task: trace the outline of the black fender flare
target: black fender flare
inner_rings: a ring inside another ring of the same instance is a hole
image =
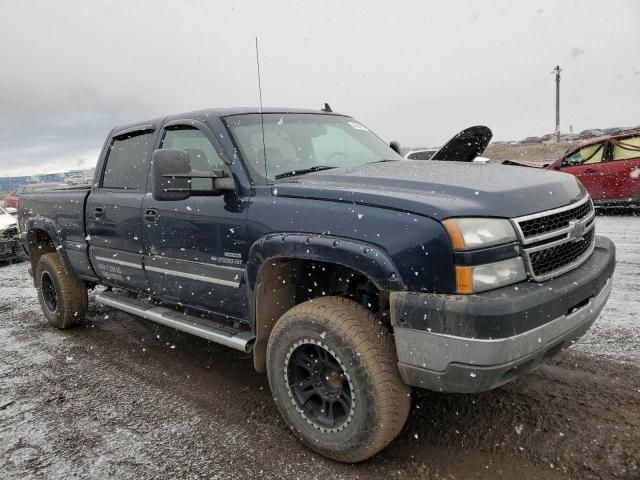
[[[279,233],[266,235],[255,242],[250,248],[247,265],[246,285],[250,325],[256,335],[253,351],[255,369],[259,372],[266,371],[266,354],[268,338],[273,327],[282,314],[294,305],[289,285],[261,281],[261,270],[265,263],[275,259],[290,259],[320,261],[348,267],[364,275],[380,290],[406,290],[405,286],[395,265],[390,256],[379,247],[359,241],[328,235],[297,233]],[[262,303],[258,313],[258,302]],[[263,306],[262,301],[269,299]]]
[[[320,261],[337,264],[353,269],[363,274],[381,290],[406,290],[398,270],[390,256],[379,247],[364,242],[328,235],[296,233],[279,233],[267,235],[254,242],[249,251],[247,266],[247,287],[251,293],[255,292],[256,285],[261,267],[265,261],[274,258],[291,258]]]
[[[29,254],[29,244],[31,240],[31,235],[37,230],[43,231],[48,235],[52,242],[55,249],[59,256],[66,273],[73,276],[73,269],[64,248],[64,244],[60,230],[53,220],[45,217],[35,217],[27,220],[24,231],[20,236],[23,245]]]

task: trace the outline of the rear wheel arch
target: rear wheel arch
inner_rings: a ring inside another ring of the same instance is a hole
[[[52,238],[46,230],[39,228],[34,228],[28,231],[26,246],[27,251],[31,264],[32,271],[34,274],[34,283],[36,283],[36,278],[35,274],[40,258],[44,255],[49,253],[56,252],[56,246]]]
[[[48,253],[57,252],[59,259],[66,274],[73,276],[74,271],[64,250],[62,240],[56,234],[54,230],[46,225],[38,225],[29,229],[27,235],[25,245],[31,264],[31,271],[35,273],[39,260],[43,255]]]

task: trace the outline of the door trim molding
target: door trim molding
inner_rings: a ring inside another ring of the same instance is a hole
[[[104,257],[100,256],[96,256],[94,257],[96,261],[101,261],[120,265],[141,270],[143,269],[142,265],[137,264],[130,262],[119,260],[112,258]]]
[[[219,265],[171,258],[160,256],[144,256],[144,269],[153,272],[209,283],[231,287],[235,288],[239,288],[244,274],[244,268],[236,268],[224,265]],[[152,262],[156,264],[161,266],[153,266]]]

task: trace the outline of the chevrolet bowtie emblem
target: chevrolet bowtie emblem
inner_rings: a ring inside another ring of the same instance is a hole
[[[583,239],[585,231],[585,224],[576,220],[569,220],[569,226],[572,227],[569,231],[569,238],[573,241],[579,241]]]

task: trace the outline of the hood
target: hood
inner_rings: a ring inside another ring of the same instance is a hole
[[[0,216],[0,229],[4,229],[13,226],[17,226],[17,219],[15,216],[8,214],[3,214],[1,215]]]
[[[457,134],[442,147],[439,151],[435,153],[431,160],[470,162],[483,153],[487,147],[492,137],[492,132],[487,126],[474,126],[463,130]]]
[[[501,165],[453,162],[401,160],[370,164],[357,167],[334,169],[305,175],[277,184],[277,196],[311,198],[375,206],[411,212],[433,218],[440,219],[455,216],[516,217],[567,205],[583,197],[587,193],[572,175],[537,169],[520,169]]]

